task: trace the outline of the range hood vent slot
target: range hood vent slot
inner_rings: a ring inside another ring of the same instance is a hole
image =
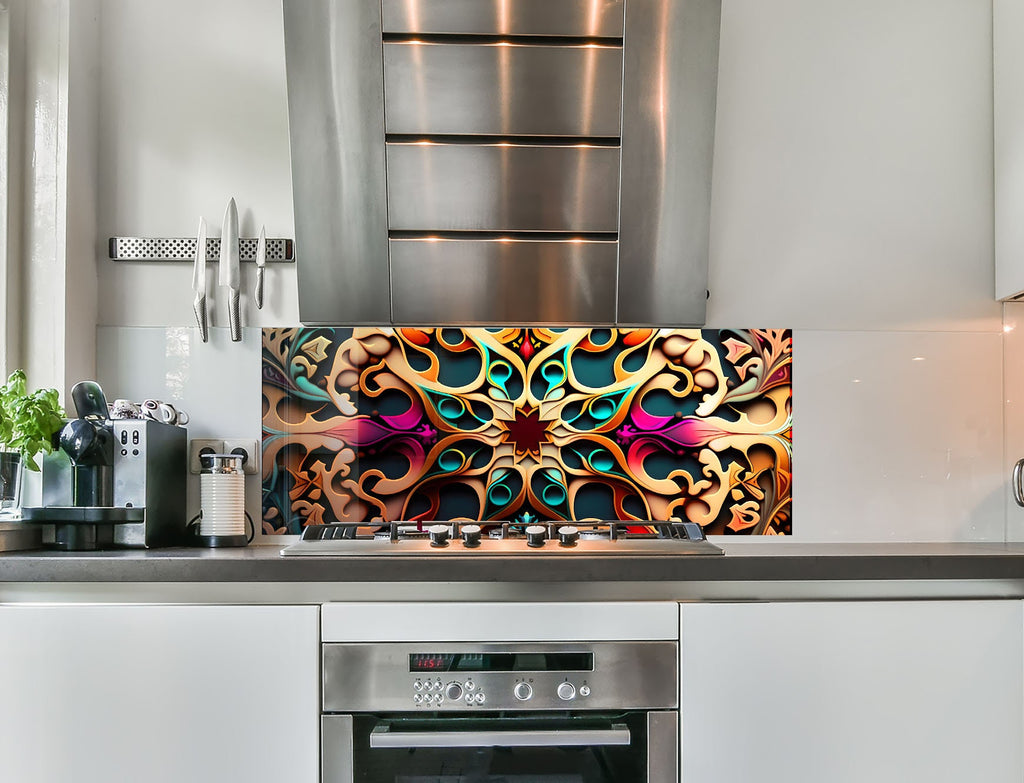
[[[427,34],[383,32],[382,37],[383,43],[448,44],[517,45],[522,46],[535,45],[569,47],[614,47],[621,48],[624,40],[620,37],[547,36],[531,35],[507,35],[494,33],[482,34],[433,33]]]
[[[490,35],[568,37],[613,37],[621,39],[623,35],[623,0],[486,0],[382,0],[381,25],[384,33]]]

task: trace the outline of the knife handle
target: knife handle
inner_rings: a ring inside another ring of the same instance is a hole
[[[202,342],[208,342],[208,329],[205,296],[197,294],[193,304],[199,330]]]
[[[241,341],[240,310],[240,293],[237,289],[230,292],[229,307],[229,322],[231,337],[231,341],[236,342]]]
[[[254,295],[254,302],[257,309],[262,309],[264,294],[264,267],[260,266],[257,266],[256,273],[256,279]]]

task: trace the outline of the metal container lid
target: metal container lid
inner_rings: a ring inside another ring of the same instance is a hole
[[[243,474],[243,456],[238,454],[208,453],[200,455],[201,474]]]

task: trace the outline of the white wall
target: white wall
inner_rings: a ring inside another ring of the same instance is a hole
[[[238,204],[241,237],[255,237],[263,224],[269,237],[293,237],[281,0],[101,0],[101,12],[99,234],[102,241],[112,236],[176,237],[195,236],[200,215],[208,220],[211,237],[219,236],[227,200],[233,196]],[[148,264],[102,261],[99,266],[101,325],[163,326],[193,324],[190,265],[162,267]],[[268,265],[265,310],[257,312],[250,301],[254,281],[252,265],[245,264],[242,277],[244,324],[298,324],[294,269]],[[227,326],[226,297],[217,292],[212,323]]]
[[[1001,391],[1003,337],[1000,305],[993,299],[991,8],[977,0],[724,0],[714,185],[708,326],[794,328],[794,538],[801,540],[1003,540],[1007,522]],[[266,223],[269,236],[293,236],[280,0],[101,0],[99,235],[190,236],[203,214],[217,236],[225,201],[233,195],[241,207],[243,237]],[[99,259],[101,355],[132,344],[134,327],[184,327],[192,323],[189,265],[155,266]],[[297,324],[294,270],[276,268],[268,276],[268,306],[260,313],[250,307],[251,275],[244,276],[246,325]],[[198,428],[217,427],[199,394],[188,402]],[[249,351],[223,357],[248,374]],[[218,297],[214,323],[224,325],[224,300]]]
[[[1004,334],[1003,349],[1004,371],[1004,403],[1005,431],[1003,468],[1006,475],[1010,477],[1016,462],[1024,458],[1024,302],[1009,302],[1004,305]],[[1005,497],[1007,520],[1007,539],[1011,541],[1024,541],[1024,509],[1015,504],[1012,491],[1006,491]]]
[[[821,540],[1001,540],[1007,470],[999,455],[1002,436],[1000,307],[993,298],[991,10],[976,0],[867,0],[724,0],[720,64],[708,322],[712,326],[768,325],[794,327],[794,537]]]

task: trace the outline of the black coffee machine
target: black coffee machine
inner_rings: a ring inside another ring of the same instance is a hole
[[[105,395],[97,383],[83,380],[72,388],[72,397],[78,418],[70,419],[59,434],[59,450],[43,459],[42,507],[22,509],[24,520],[44,524],[42,541],[64,550],[87,550],[114,546],[149,547],[181,544],[184,535],[186,515],[187,434],[185,428],[146,419],[110,419]]]

